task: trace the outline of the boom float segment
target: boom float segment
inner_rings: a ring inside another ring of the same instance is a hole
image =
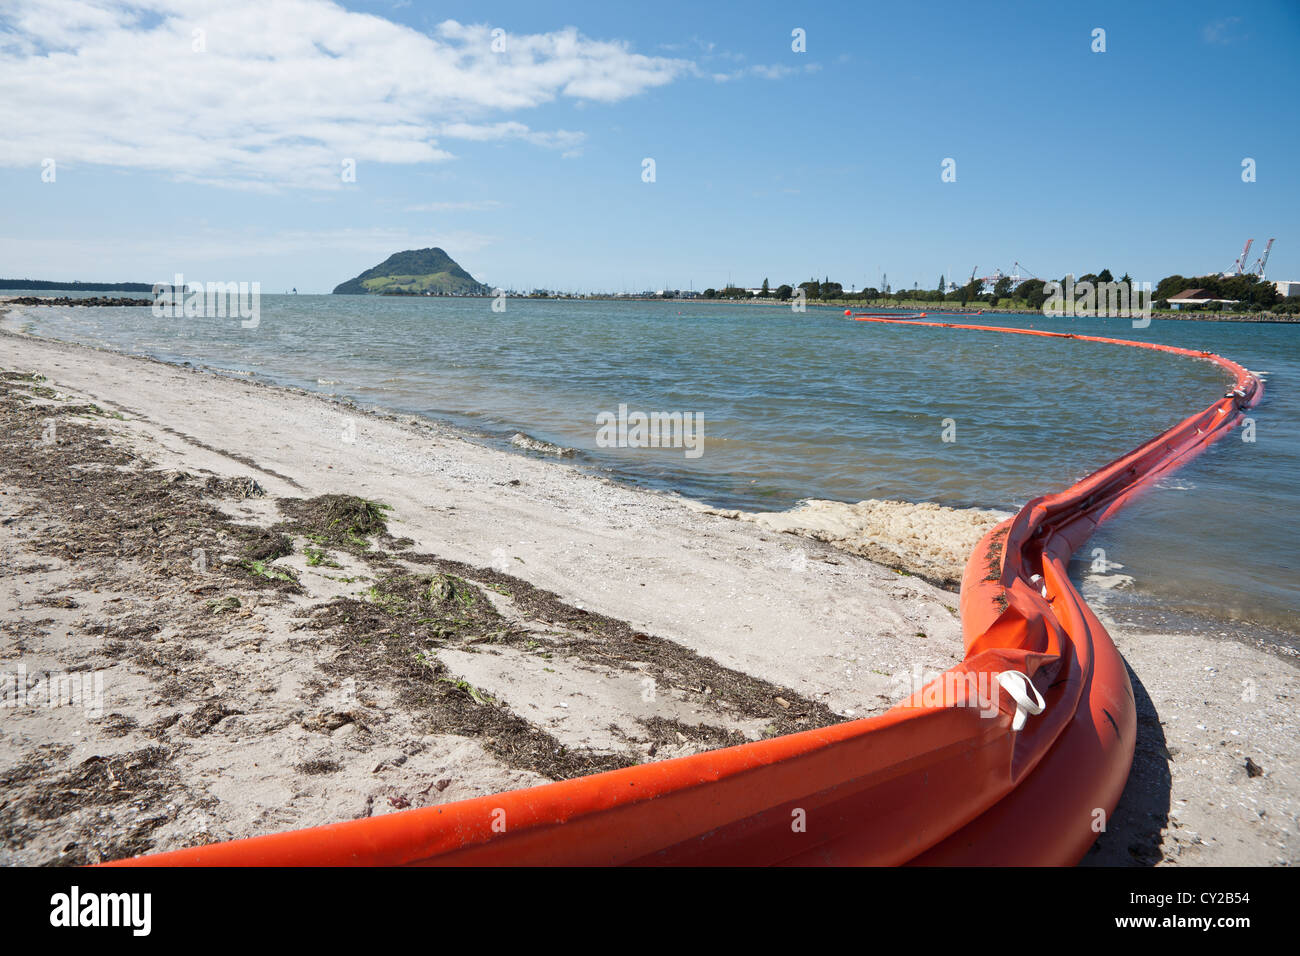
[[[507,793],[360,820],[134,858],[116,865],[762,865],[775,864],[1066,865],[1078,862],[1095,838],[1094,821],[1113,812],[1128,777],[1136,736],[1134,697],[1122,659],[1105,630],[1068,579],[1068,559],[1100,525],[1156,477],[1177,467],[1226,434],[1262,396],[1262,382],[1238,364],[1211,353],[1120,339],[1033,330],[919,321],[860,313],[858,321],[1061,338],[1157,350],[1214,362],[1234,377],[1226,396],[1061,492],[1036,498],[982,539],[965,567],[960,602],[966,656],[962,662],[883,715],[791,735]]]

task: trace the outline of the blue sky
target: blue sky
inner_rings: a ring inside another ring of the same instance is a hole
[[[615,291],[832,278],[848,287],[878,283],[884,271],[895,288],[1021,264],[1039,277],[1109,268],[1141,280],[1227,269],[1247,238],[1277,237],[1269,277],[1300,280],[1300,56],[1300,3],[1022,3],[743,4],[335,3],[316,0],[8,0],[0,10],[0,276],[155,282],[182,271],[192,281],[260,280],[264,291],[325,291],[403,247],[440,245],[480,279],[501,287]],[[956,182],[941,183],[941,161],[956,160]],[[356,182],[342,182],[341,162],[356,159]],[[1106,52],[1092,53],[1093,29],[1105,29]],[[791,50],[793,29],[806,31],[806,53]],[[1256,182],[1240,178],[1245,157],[1256,160]],[[654,158],[656,182],[641,181],[644,158]],[[491,50],[492,29],[503,29],[506,51]],[[54,159],[55,182],[41,181],[46,159]]]

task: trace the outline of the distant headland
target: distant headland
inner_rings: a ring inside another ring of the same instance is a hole
[[[429,295],[481,296],[491,294],[491,288],[476,280],[440,248],[429,248],[395,253],[382,262],[334,288],[332,294]]]
[[[97,292],[153,292],[155,284],[130,282],[110,283],[103,283],[72,281],[59,281],[24,279],[0,279],[0,289],[41,291],[58,290]]]

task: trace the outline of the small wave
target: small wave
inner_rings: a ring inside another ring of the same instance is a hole
[[[335,385],[340,384],[339,380],[325,379],[321,378],[317,378],[315,382],[319,385]]]
[[[1125,574],[1118,574],[1091,573],[1084,579],[1088,585],[1109,591],[1130,588],[1136,580],[1133,576]]]
[[[515,433],[510,440],[511,444],[520,448],[557,457],[573,457],[576,453],[574,449],[567,448],[544,441],[522,433]]]
[[[1162,490],[1186,491],[1193,490],[1198,486],[1190,480],[1173,477],[1161,477],[1155,483],[1155,487]]]

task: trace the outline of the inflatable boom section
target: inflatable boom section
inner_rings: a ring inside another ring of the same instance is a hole
[[[1216,363],[1233,377],[1224,397],[1061,492],[1036,498],[982,539],[966,565],[960,597],[965,659],[882,715],[719,750],[459,802],[121,861],[128,865],[767,865],[777,864],[1066,865],[1078,862],[1096,837],[1095,823],[1113,813],[1129,774],[1136,734],[1134,698],[1123,661],[1105,630],[1068,578],[1068,562],[1094,531],[1153,479],[1179,466],[1235,427],[1262,395],[1261,381],[1241,366],[1211,353],[1115,338],[859,315],[859,321],[1059,338],[1157,350]]]

